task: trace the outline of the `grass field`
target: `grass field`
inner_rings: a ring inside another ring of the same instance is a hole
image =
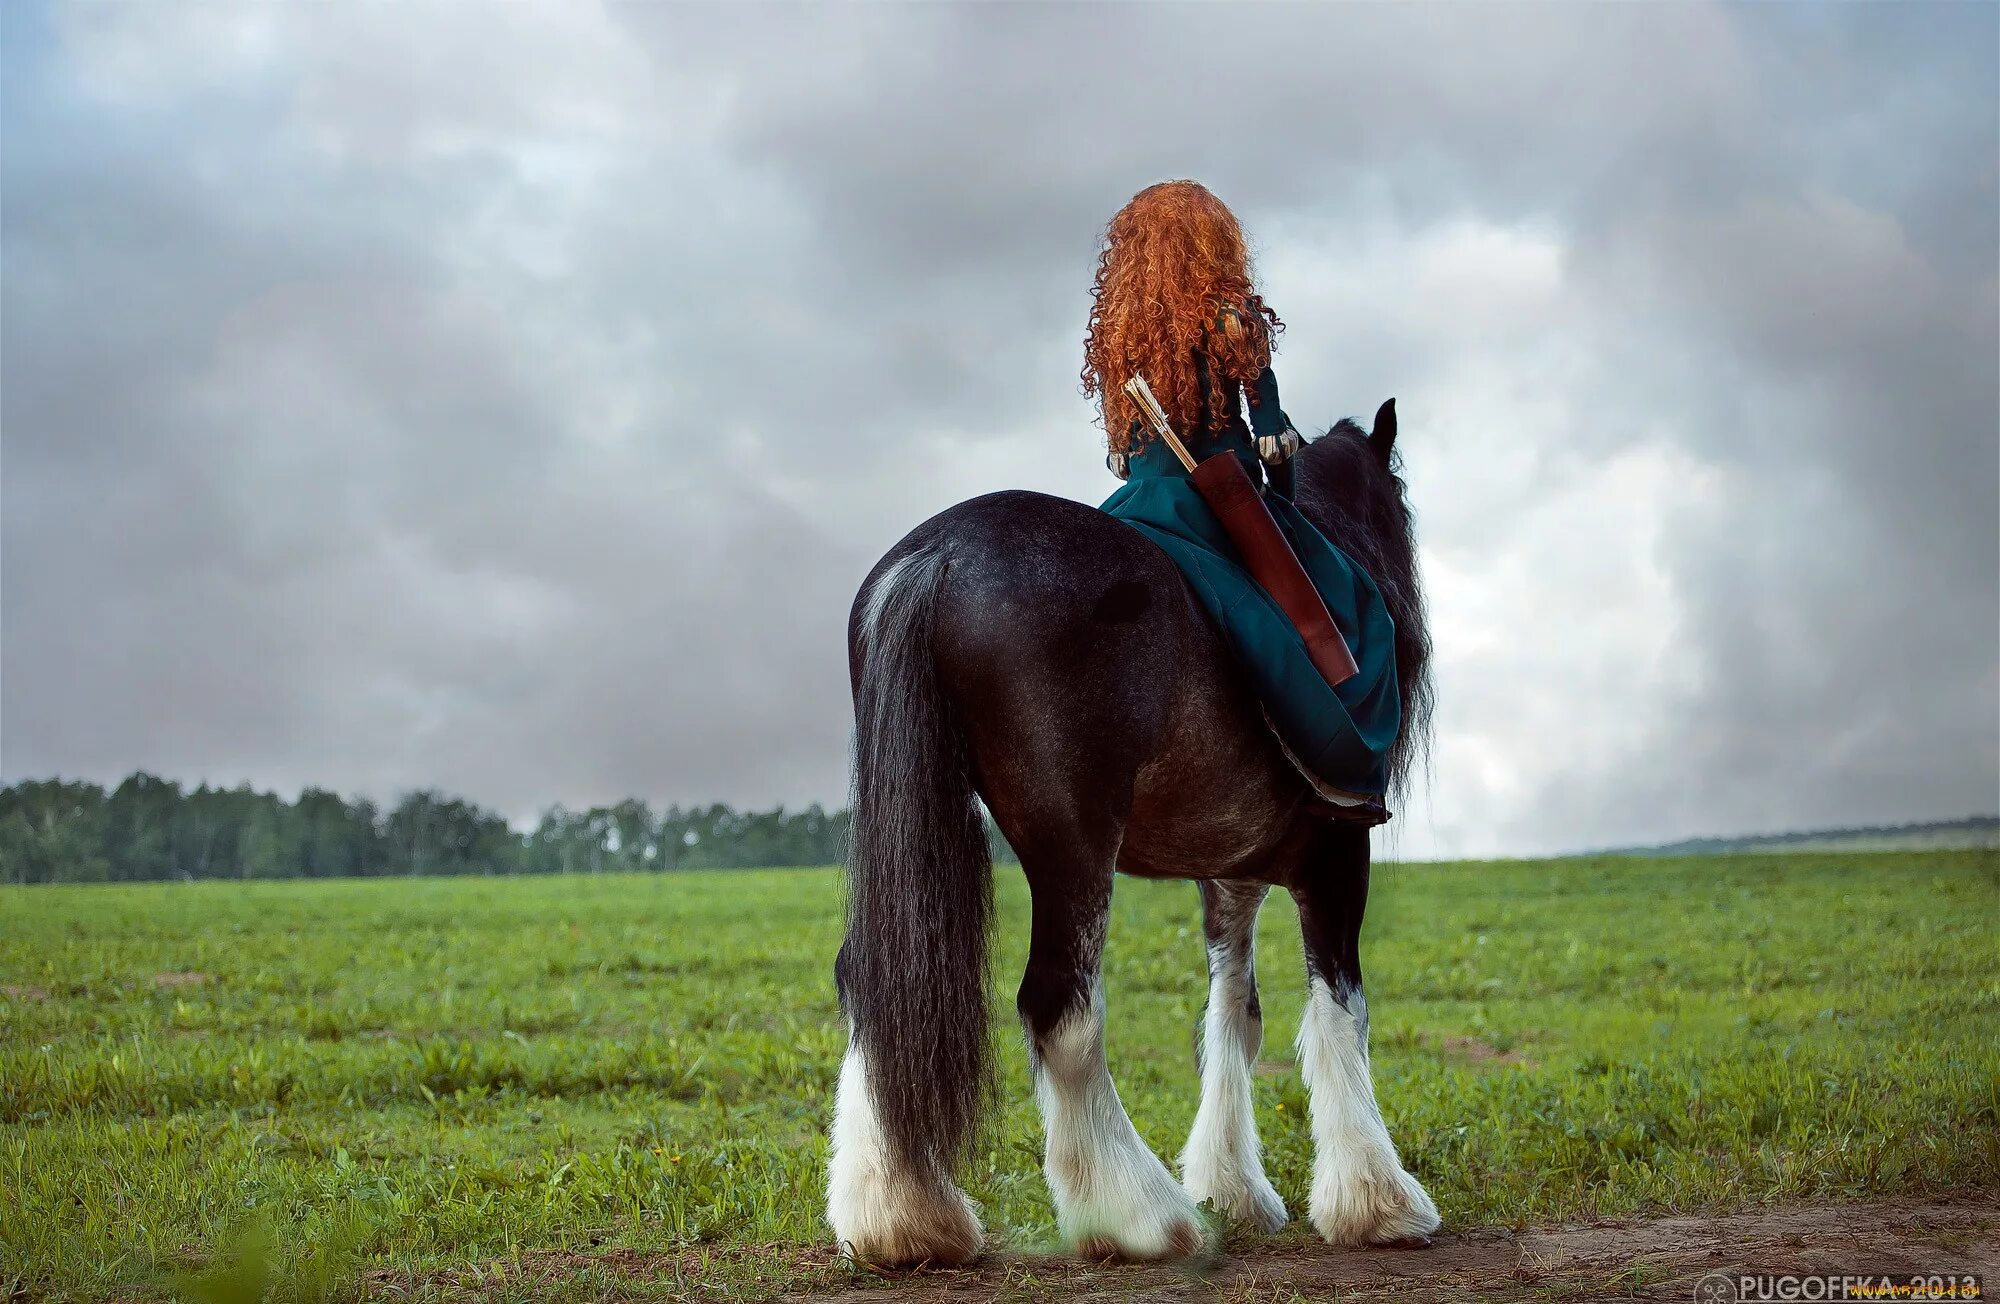
[[[659,1252],[658,1294],[840,1286],[845,1268],[801,1251],[822,1244],[823,1132],[843,1037],[829,978],[841,911],[837,874],[805,870],[632,877],[359,881],[0,889],[0,1288],[70,1297],[246,1296],[260,1270],[281,1297],[472,1289],[505,1297],[531,1260],[577,1297],[603,1291],[622,1250]],[[1365,941],[1378,1087],[1393,1135],[1455,1229],[1603,1215],[1960,1191],[2000,1184],[2000,873],[1991,852],[1416,865],[1379,869]],[[1107,968],[1112,1066],[1136,1126],[1171,1161],[1197,1104],[1190,1035],[1203,999],[1202,949],[1192,886],[1120,881]],[[968,1187],[1015,1245],[1054,1241],[1036,1124],[1011,1007],[1023,951],[1026,890],[1005,868],[995,1000],[1006,1100]],[[1310,1166],[1305,1093],[1289,1060],[1301,1000],[1299,945],[1288,901],[1272,900],[1259,939],[1268,1036],[1257,1101],[1273,1181],[1297,1215]]]

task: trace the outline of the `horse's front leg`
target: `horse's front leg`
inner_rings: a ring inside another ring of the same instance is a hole
[[[1182,1257],[1200,1250],[1204,1238],[1193,1202],[1136,1132],[1120,1101],[1107,1067],[1104,1044],[1105,1004],[1098,971],[1109,917],[1111,865],[1046,859],[1024,849],[1022,862],[1034,896],[1029,960],[1017,1000],[1029,1043],[1035,1090],[1046,1130],[1045,1168],[1063,1237],[1085,1257],[1147,1260]]]
[[[1263,1171],[1253,1109],[1252,1076],[1262,1037],[1262,1020],[1254,968],[1254,936],[1257,913],[1269,888],[1265,884],[1205,880],[1200,885],[1211,984],[1201,1030],[1201,1101],[1181,1162],[1184,1188],[1195,1201],[1208,1201],[1219,1213],[1274,1233],[1287,1221],[1286,1209]]]
[[[1368,1019],[1357,949],[1369,879],[1369,835],[1364,827],[1329,825],[1314,852],[1300,865],[1291,888],[1299,909],[1310,990],[1297,1045],[1309,1092],[1316,1149],[1309,1206],[1310,1217],[1323,1238],[1338,1245],[1422,1243],[1441,1221],[1432,1199],[1402,1166],[1378,1108],[1373,1091],[1367,1040]]]

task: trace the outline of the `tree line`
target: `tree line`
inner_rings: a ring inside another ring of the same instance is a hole
[[[203,879],[260,879],[411,875],[591,873],[833,864],[845,855],[850,815],[813,804],[801,810],[738,811],[725,804],[657,810],[638,798],[580,811],[554,805],[524,834],[499,815],[466,800],[431,790],[410,792],[391,808],[309,787],[294,801],[244,786],[230,789],[201,785],[189,790],[173,781],[138,772],[108,791],[95,783],[57,779],[25,781],[0,789],[0,884]],[[1008,854],[995,834],[996,855]]]

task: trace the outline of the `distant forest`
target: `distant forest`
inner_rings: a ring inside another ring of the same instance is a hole
[[[58,780],[25,781],[0,790],[0,883],[18,884],[198,879],[262,879],[413,875],[641,872],[832,864],[844,857],[850,816],[815,804],[798,811],[740,812],[723,804],[658,811],[636,798],[583,811],[552,806],[530,833],[517,833],[499,814],[437,791],[411,792],[389,809],[309,787],[294,802],[246,787],[184,789],[178,783],[139,772],[109,791],[94,783]]]
[[[1900,851],[2000,849],[2000,817],[1977,816],[1959,820],[1761,834],[1732,837],[1699,838],[1654,846],[1621,848],[1596,854],[1663,856],[1836,851]]]

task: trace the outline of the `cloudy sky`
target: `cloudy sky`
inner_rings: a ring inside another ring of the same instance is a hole
[[[1318,428],[1397,396],[1439,648],[1439,733],[1427,792],[1396,824],[1403,855],[1526,853],[1704,834],[1951,817],[2000,808],[2000,396],[1996,396],[1996,22],[1994,6],[816,8],[43,4],[3,7],[0,777],[163,775],[376,794],[438,784],[525,819],[550,801],[840,802],[846,787],[845,611],[860,577],[905,530],[956,500],[1010,486],[1097,502],[1113,488],[1076,375],[1097,233],[1136,188],[1168,176],[1201,178],[1236,208],[1257,243],[1262,289],[1289,324],[1278,366],[1293,417]]]

